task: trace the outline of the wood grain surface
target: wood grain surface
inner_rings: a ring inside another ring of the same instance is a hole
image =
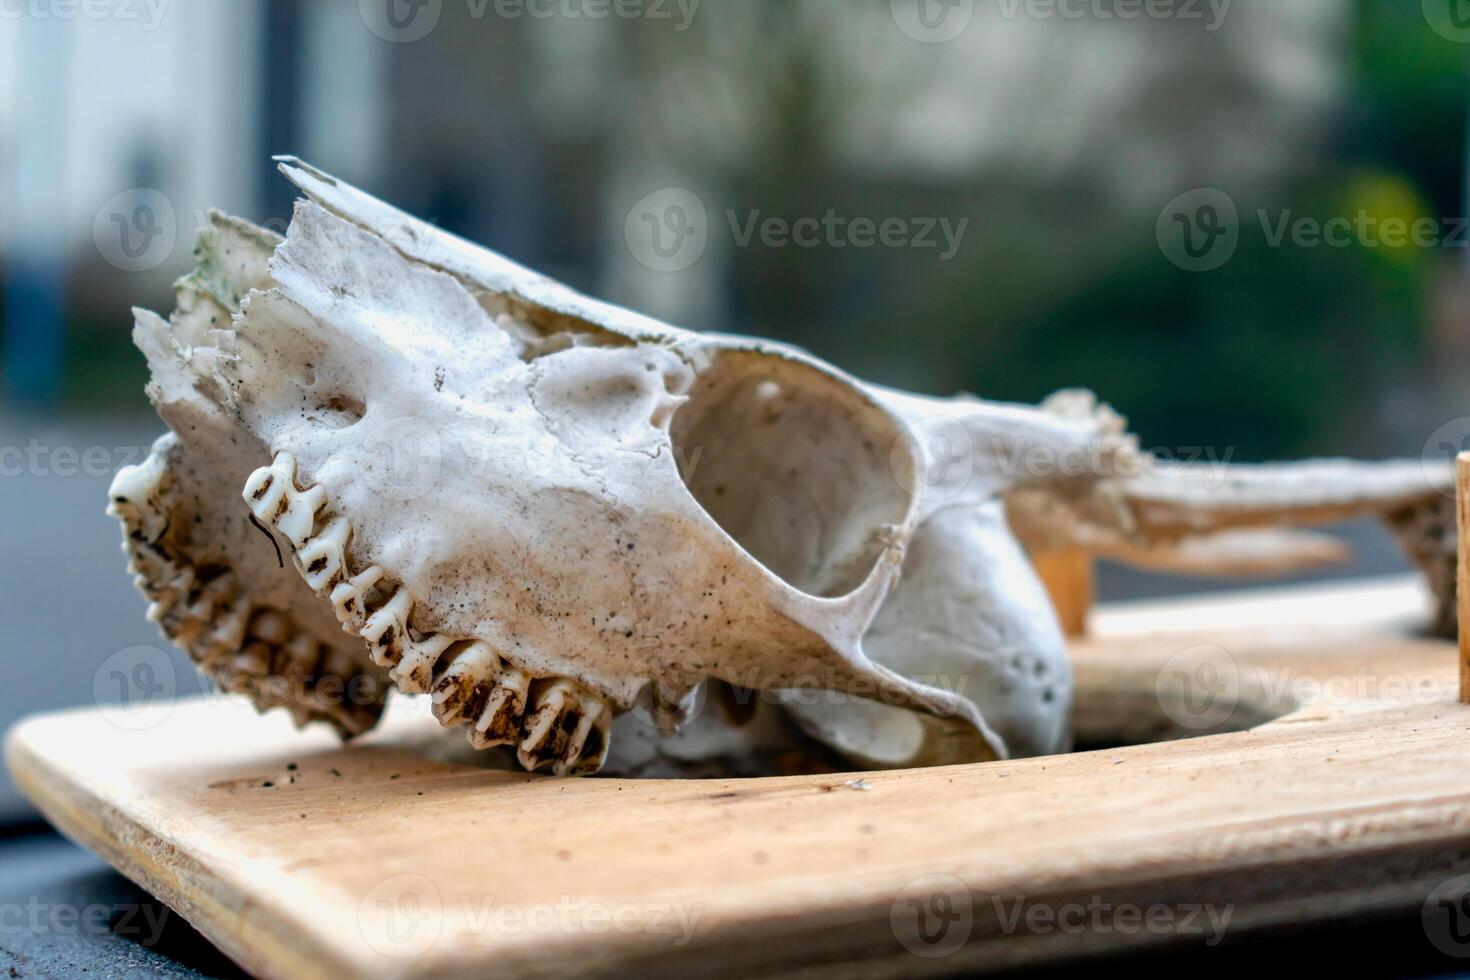
[[[1204,945],[1263,927],[1417,909],[1444,880],[1470,871],[1470,707],[1458,704],[1456,645],[1413,637],[1424,599],[1409,582],[1096,610],[1092,637],[1077,644],[1077,738],[1083,745],[1211,732],[1185,739],[986,765],[773,779],[681,781],[553,778],[484,770],[445,755],[425,711],[406,701],[377,733],[347,748],[226,699],[155,706],[126,720],[96,709],[32,718],[10,732],[6,760],[23,790],[58,828],[158,895],[246,968],[269,977],[666,975],[903,976],[986,970],[1163,942]]]

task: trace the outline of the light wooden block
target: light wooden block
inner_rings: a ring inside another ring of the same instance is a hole
[[[1210,940],[1209,918],[1182,925],[1186,908],[1214,909],[1230,937],[1266,927],[1417,910],[1437,884],[1470,870],[1470,708],[1457,704],[1455,644],[1415,639],[1408,631],[1423,598],[1410,581],[1389,584],[1097,611],[1093,637],[1077,645],[1079,736],[1092,742],[1143,731],[1180,733],[1170,671],[1234,664],[1238,707],[1286,714],[1253,730],[1046,758],[922,770],[767,779],[690,781],[571,780],[489,771],[444,758],[422,710],[398,711],[380,731],[350,748],[226,700],[155,707],[151,726],[124,732],[92,709],[31,719],[10,732],[6,759],[20,786],[52,822],[168,903],[247,969],[268,977],[665,975],[882,977],[1001,969],[1109,949]],[[1071,928],[1054,920],[1074,909],[1132,907],[1175,911],[1172,929]],[[1420,693],[1311,700],[1305,681],[1360,676],[1371,689],[1395,678],[1423,680]],[[1222,661],[1176,659],[1201,645],[1226,651]]]

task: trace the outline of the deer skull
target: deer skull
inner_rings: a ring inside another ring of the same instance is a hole
[[[281,168],[305,193],[284,240],[214,214],[170,321],[139,311],[134,338],[150,360],[152,401],[171,429],[146,463],[120,472],[111,495],[135,574],[164,630],[231,687],[352,734],[374,723],[386,686],[431,697],[441,723],[465,726],[474,746],[512,745],[525,768],[574,773],[596,770],[607,756],[613,717],[641,705],[662,728],[677,729],[706,679],[774,694],[806,730],[864,765],[897,766],[1047,753],[1064,748],[1071,681],[1058,623],[1012,529],[1018,507],[1049,533],[1061,533],[1036,516],[1055,506],[1098,539],[1125,539],[1137,523],[1125,492],[1140,457],[1117,415],[1074,393],[1037,407],[915,397],[865,385],[805,353],[765,341],[689,333],[595,301],[421,222],[292,159]],[[1084,464],[1042,471],[1013,462],[1040,457]]]

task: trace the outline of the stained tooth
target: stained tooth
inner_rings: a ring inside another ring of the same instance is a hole
[[[566,679],[558,679],[551,682],[536,695],[534,708],[525,717],[522,729],[523,737],[518,747],[518,759],[523,767],[532,771],[560,760],[568,749],[572,735],[580,724],[581,702],[577,685]]]
[[[298,725],[325,719],[346,735],[371,729],[382,709],[383,691],[351,648],[327,647],[279,610],[255,606],[232,570],[214,570],[205,581],[187,553],[188,540],[161,537],[169,526],[187,527],[195,523],[171,496],[170,454],[178,451],[178,443],[159,443],[144,465],[124,468],[114,480],[109,511],[123,523],[122,549],[135,584],[149,601],[148,614],[170,639],[187,652],[223,690],[249,695],[257,710],[284,705]],[[285,523],[281,534],[299,546],[303,534],[311,551],[301,569],[312,587],[326,587],[345,574],[343,551],[347,522],[328,521],[317,536],[309,534],[327,499],[322,489],[295,490],[295,459],[280,453],[270,466],[254,471],[243,492],[257,518],[272,524]],[[323,685],[330,680],[339,686],[335,695],[323,696]],[[325,553],[326,562],[307,573],[307,566]],[[376,578],[371,574],[358,582],[365,592]],[[376,682],[363,687],[354,682],[361,677]]]
[[[412,598],[406,589],[400,588],[388,601],[368,618],[359,635],[368,643],[370,652],[375,662],[382,666],[392,666],[397,661],[398,643],[407,634],[407,620],[412,604]]]
[[[288,503],[286,509],[276,520],[276,526],[291,542],[295,548],[301,549],[310,537],[315,523],[317,513],[326,502],[325,490],[318,484],[306,490],[287,494]]]
[[[315,591],[320,591],[328,587],[337,577],[345,572],[343,556],[350,532],[350,524],[346,519],[339,516],[332,519],[323,531],[308,541],[297,553],[297,562],[308,585]]]
[[[517,743],[519,760],[528,770],[550,766],[559,774],[595,771],[605,758],[612,710],[604,700],[567,678],[538,683],[533,696],[531,676],[501,660],[486,643],[433,635],[416,639],[407,628],[414,598],[375,564],[351,576],[345,553],[351,533],[350,523],[339,514],[313,535],[327,496],[320,486],[296,490],[294,457],[280,452],[271,466],[255,471],[247,482],[243,494],[257,516],[270,522],[295,546],[294,562],[312,590],[328,596],[344,629],[363,638],[376,664],[390,668],[390,678],[406,693],[430,692],[435,716],[444,725],[470,723],[468,738],[476,748]],[[281,651],[280,672],[310,678],[303,662],[321,655],[319,648]],[[346,728],[360,720],[363,728],[371,726],[377,712],[357,712],[350,701],[334,705],[333,719]],[[278,646],[287,642],[283,623],[258,616],[251,633]],[[320,686],[310,688],[313,701],[330,701]],[[321,665],[326,679],[336,677],[329,664]],[[386,602],[376,598],[392,590]],[[327,660],[338,652],[328,647]]]
[[[275,610],[266,609],[258,612],[251,621],[249,631],[252,636],[273,644],[281,644],[287,641],[290,635],[290,628],[284,617]]]
[[[597,772],[605,762],[609,745],[610,728],[613,713],[610,707],[603,701],[595,715],[591,716],[585,729],[580,727],[566,756],[555,768],[556,775],[579,775]]]
[[[121,468],[114,478],[109,490],[110,503],[108,512],[141,531],[145,539],[152,540],[161,532],[166,520],[164,513],[153,503],[164,488],[166,477],[166,462],[162,456],[154,454],[141,464]]]
[[[339,584],[331,591],[330,598],[340,620],[360,627],[366,614],[365,596],[384,575],[383,569],[373,564],[346,581]]]
[[[273,523],[288,490],[293,489],[295,462],[293,457],[284,452],[278,454],[271,466],[256,469],[246,481],[242,495],[257,518],[267,523]]]
[[[273,658],[273,649],[268,643],[256,641],[249,644],[228,661],[228,666],[234,675],[223,682],[227,689],[238,693],[247,690],[253,678],[268,674]]]
[[[435,664],[454,641],[447,636],[433,635],[423,640],[410,640],[403,645],[403,653],[397,665],[392,668],[390,676],[404,693],[424,693],[429,689]]]
[[[487,644],[475,640],[445,655],[453,658],[435,682],[432,690],[433,710],[436,718],[445,726],[452,724],[463,718],[476,718],[489,699],[500,664],[499,658]]]
[[[232,575],[225,574],[215,578],[203,586],[196,598],[188,604],[188,613],[207,624],[214,619],[217,606],[228,601],[237,589]]]
[[[221,644],[233,648],[238,648],[244,641],[251,611],[249,603],[242,598],[238,598],[219,621],[215,632]]]
[[[476,748],[487,748],[494,745],[513,744],[517,739],[529,695],[531,678],[523,672],[507,665],[502,667],[495,680],[495,685],[484,707],[468,735],[471,744]]]
[[[369,730],[376,724],[380,710],[369,704],[348,701],[333,706],[331,712],[325,712],[350,735],[357,735]]]
[[[190,651],[192,656],[199,640],[205,633],[207,623],[197,617],[186,614],[186,610],[181,606],[175,606],[162,621],[172,639],[186,650]]]
[[[236,596],[214,621],[211,629],[198,645],[190,650],[191,656],[205,667],[216,667],[222,659],[234,655],[244,644],[251,613],[250,604],[242,597]]]
[[[156,598],[149,604],[146,615],[148,620],[155,623],[161,622],[177,605],[179,594],[171,590],[156,593]]]
[[[275,672],[288,677],[305,677],[313,673],[321,659],[321,644],[307,632],[300,632],[280,649]]]

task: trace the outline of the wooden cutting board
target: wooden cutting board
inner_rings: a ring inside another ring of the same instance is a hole
[[[1007,763],[831,776],[699,781],[568,780],[490,771],[441,759],[426,749],[424,712],[410,705],[351,748],[226,699],[156,706],[123,729],[94,709],[31,718],[9,733],[6,761],[23,791],[58,828],[160,897],[248,970],[270,977],[546,976],[635,974],[900,976],[992,969],[1164,942],[1202,946],[1261,927],[1428,907],[1430,940],[1437,941],[1430,892],[1470,870],[1470,708],[1454,703],[1455,648],[1408,635],[1423,599],[1409,582],[1097,611],[1093,637],[1077,644],[1079,737],[1090,744],[1286,716],[1252,730]]]

